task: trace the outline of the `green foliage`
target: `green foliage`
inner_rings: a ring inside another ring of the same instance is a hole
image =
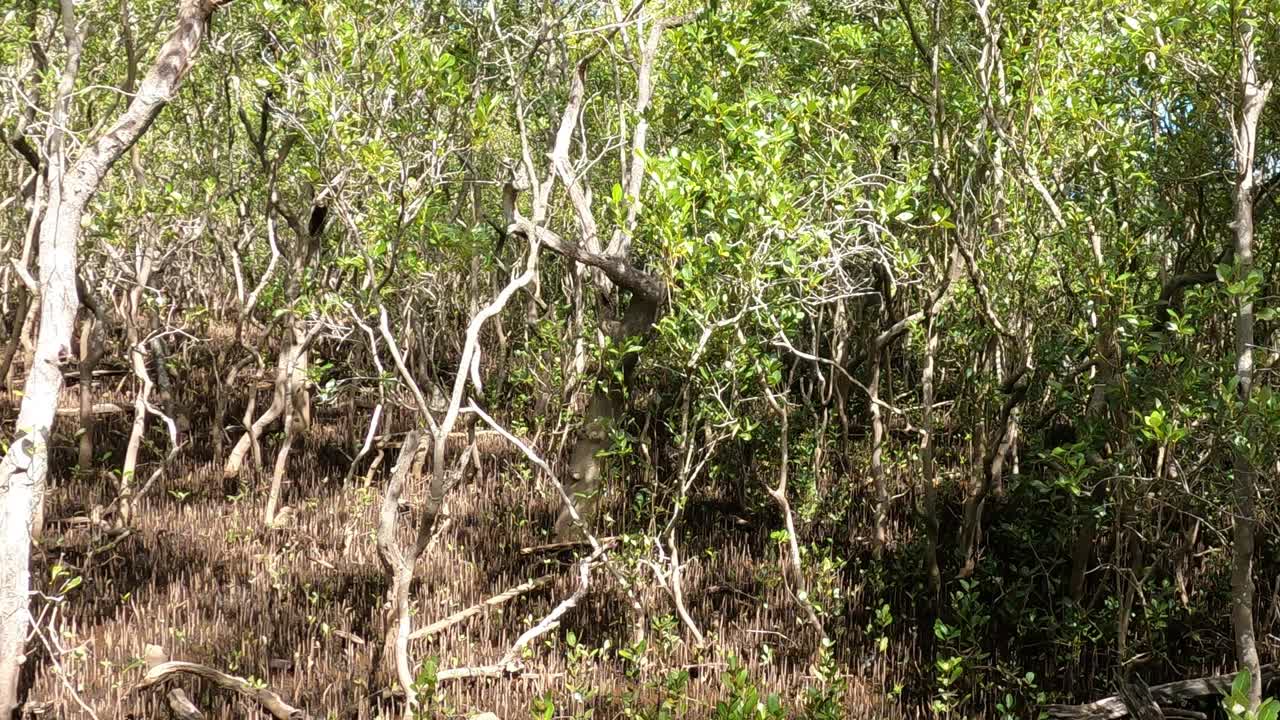
[[[306,388],[321,407],[376,397],[399,423],[416,404],[377,326],[383,309],[405,365],[439,415],[434,389],[452,387],[466,328],[501,286],[526,268],[526,242],[507,211],[663,285],[655,326],[623,338],[616,323],[644,303],[544,241],[537,249],[536,279],[485,325],[467,402],[488,407],[559,474],[584,429],[605,437],[601,530],[621,538],[610,554],[611,581],[660,586],[674,546],[703,582],[740,544],[686,515],[696,499],[731,497],[755,514],[744,536],[753,592],[777,595],[787,581],[772,557],[797,543],[807,602],[835,639],[812,651],[817,682],[803,696],[804,717],[839,718],[846,688],[836,658],[863,652],[905,667],[916,616],[937,644],[919,672],[934,712],[961,715],[993,706],[1001,717],[1031,717],[1056,688],[1043,667],[1127,662],[1139,654],[1196,667],[1232,655],[1224,625],[1235,481],[1274,467],[1280,416],[1274,369],[1278,311],[1276,100],[1262,114],[1255,195],[1256,253],[1233,253],[1240,36],[1244,23],[1273,40],[1278,14],[1264,3],[1030,0],[910,3],[756,0],[645,3],[623,21],[611,4],[243,0],[221,7],[187,84],[103,184],[82,224],[81,279],[116,298],[145,250],[172,255],[141,296],[146,315],[190,340],[166,367],[179,383],[199,371],[206,345],[221,376],[237,361],[268,371],[289,322],[326,328],[313,350]],[[5,292],[20,293],[13,266],[36,272],[39,254],[21,242],[40,222],[25,184],[33,176],[20,139],[46,156],[63,130],[71,159],[127,105],[128,61],[153,56],[173,3],[76,3],[87,36],[65,128],[54,128],[52,104],[67,57],[53,4],[0,10],[0,132],[11,149],[0,161]],[[565,654],[564,690],[534,703],[535,717],[590,716],[599,700],[592,670],[616,659],[628,680],[628,716],[659,720],[691,713],[689,673],[670,666],[691,644],[672,607],[656,606],[645,642],[619,647],[570,632],[539,650]],[[492,465],[493,487],[524,494],[512,527],[527,531],[555,501],[541,472],[522,459]],[[715,716],[763,719],[785,714],[734,659]],[[559,174],[547,166],[581,64],[582,95]],[[639,49],[658,18],[694,14],[660,34],[643,99]],[[1252,384],[1241,381],[1237,314],[1253,307]],[[966,517],[976,517],[977,563],[960,574],[956,544]],[[429,658],[415,684],[429,712],[446,714]],[[83,593],[82,576],[56,563],[47,582],[53,594]],[[529,158],[535,181],[506,208],[506,182]],[[935,595],[920,561],[934,526],[941,588]],[[938,508],[924,507],[925,416]],[[867,484],[873,453],[883,465],[889,509]],[[213,494],[231,504],[261,499],[253,482]],[[880,511],[896,533],[874,548],[867,521]],[[877,433],[868,399],[872,359],[881,370]],[[1262,79],[1280,77],[1275,48],[1259,43]],[[800,665],[771,637],[760,664]],[[1264,482],[1256,510],[1263,530],[1274,516],[1274,499]],[[165,456],[160,433],[147,431],[143,463]],[[934,368],[933,407],[926,407],[922,379],[928,348]],[[105,487],[131,482],[100,453]],[[321,206],[329,226],[314,239],[302,228]],[[356,510],[377,505],[374,479],[356,495]],[[1280,555],[1268,537],[1257,561],[1270,569]],[[227,544],[254,544],[252,531],[227,530]],[[766,493],[786,474],[786,504]],[[178,506],[203,497],[165,487]],[[617,406],[590,419],[597,395]]]
[[[1241,670],[1235,677],[1230,690],[1222,700],[1222,706],[1228,720],[1276,720],[1280,715],[1280,702],[1273,698],[1267,698],[1255,709],[1251,707],[1252,703],[1249,697],[1252,682],[1252,678],[1248,670]]]
[[[781,720],[786,717],[781,700],[775,693],[762,697],[759,691],[750,678],[747,670],[736,658],[731,656],[727,670],[722,675],[722,681],[727,695],[725,699],[716,703],[713,716],[717,720]]]

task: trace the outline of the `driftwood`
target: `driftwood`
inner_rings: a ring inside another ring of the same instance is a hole
[[[1225,674],[1210,677],[1172,682],[1150,688],[1150,698],[1160,705],[1172,705],[1205,696],[1228,694],[1236,674]],[[1086,704],[1078,705],[1046,705],[1043,709],[1053,718],[1084,720],[1111,720],[1128,716],[1130,712],[1121,696],[1114,696]],[[1263,684],[1270,683],[1280,676],[1275,665],[1267,665],[1262,668]],[[1171,710],[1164,710],[1166,718],[1176,716]],[[1193,717],[1178,712],[1176,717]]]
[[[287,704],[281,696],[267,688],[256,687],[244,679],[230,675],[200,664],[180,661],[171,661],[156,665],[147,672],[144,678],[133,690],[136,691],[156,685],[173,675],[182,674],[190,674],[212,683],[223,689],[235,692],[254,701],[278,720],[306,720],[308,717],[305,711]]]
[[[498,606],[514,598],[543,586],[555,579],[555,575],[544,575],[516,586],[465,609],[411,633],[408,639],[415,640],[431,636],[482,612],[489,608]]]

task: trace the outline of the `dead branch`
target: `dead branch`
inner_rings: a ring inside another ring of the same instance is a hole
[[[580,540],[571,540],[521,548],[520,555],[529,555],[546,552],[555,552],[563,550],[575,548],[590,544],[590,540],[584,538]],[[616,544],[620,536],[607,536],[597,539],[601,544],[610,547]]]
[[[525,582],[463,610],[411,633],[408,639],[415,640],[431,636],[468,619],[488,609],[505,603],[510,600],[544,586],[554,580],[555,575],[545,575]]]
[[[308,718],[307,712],[286,703],[282,697],[268,688],[255,686],[242,678],[230,675],[201,664],[181,661],[171,661],[157,665],[149,670],[141,682],[129,692],[134,692],[151,687],[167,679],[170,675],[187,674],[194,675],[215,685],[222,689],[234,692],[254,701],[278,720],[300,720]]]
[[[96,415],[111,415],[124,413],[125,409],[120,405],[113,403],[98,403],[91,406],[90,413]],[[78,417],[80,414],[80,408],[76,407],[65,407],[56,409],[57,416],[62,417]]]
[[[520,636],[499,661],[498,667],[512,667],[518,664],[517,658],[524,647],[556,626],[563,615],[575,606],[585,596],[590,584],[590,574],[595,564],[604,554],[604,549],[601,547],[579,563],[579,585],[572,595],[564,600],[538,623]]]
[[[1161,705],[1174,704],[1209,695],[1220,695],[1229,692],[1235,674],[1226,674],[1215,676],[1174,682],[1150,687],[1151,698]],[[1124,717],[1129,714],[1123,699],[1117,695],[1093,702],[1080,705],[1047,705],[1043,707],[1050,717],[1083,720],[1110,720]],[[1280,676],[1275,665],[1267,665],[1262,668],[1263,684],[1270,683]]]

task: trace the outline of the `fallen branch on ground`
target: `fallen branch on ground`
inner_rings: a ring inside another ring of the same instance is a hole
[[[569,597],[564,600],[539,622],[521,635],[496,664],[474,667],[455,668],[439,671],[436,680],[441,681],[474,678],[496,678],[517,676],[526,677],[546,677],[542,674],[522,672],[524,668],[523,663],[518,659],[522,650],[537,638],[559,626],[559,619],[577,604],[585,596],[590,584],[590,573],[605,551],[601,547],[591,555],[583,559],[578,565],[579,575],[579,586]]]
[[[463,610],[411,633],[408,639],[415,640],[431,636],[480,613],[489,608],[498,606],[510,600],[547,584],[555,579],[555,575],[544,575],[516,586]]]
[[[579,540],[570,540],[523,548],[519,551],[521,555],[528,555],[537,553],[557,551],[576,548],[586,545],[590,545],[590,540],[584,539]],[[607,537],[597,538],[602,545],[609,547],[615,546],[619,536],[605,536]]]
[[[1203,678],[1179,681],[1150,687],[1150,695],[1158,704],[1169,705],[1211,695],[1222,695],[1229,692],[1236,674],[1226,674]],[[1127,716],[1129,712],[1120,696],[1112,696],[1095,702],[1079,705],[1047,705],[1043,707],[1050,717],[1081,720],[1112,720]],[[1267,665],[1262,668],[1263,683],[1269,683],[1280,677],[1276,665]]]
[[[305,711],[287,704],[280,695],[265,687],[256,687],[244,679],[230,675],[197,663],[178,661],[171,661],[157,665],[149,670],[143,679],[131,692],[151,687],[163,681],[172,675],[183,674],[190,674],[212,683],[223,689],[235,692],[254,701],[278,720],[304,720],[308,717]]]
[[[119,405],[114,403],[99,403],[94,405],[90,408],[90,412],[95,415],[107,415],[124,413],[125,409]],[[58,417],[78,417],[80,413],[80,407],[66,407],[55,410]]]

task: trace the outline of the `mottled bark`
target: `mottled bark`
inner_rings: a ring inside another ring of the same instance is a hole
[[[18,706],[19,682],[29,624],[27,605],[30,587],[29,562],[31,540],[40,533],[43,513],[43,492],[48,469],[48,443],[63,380],[61,365],[72,357],[71,342],[79,300],[76,289],[77,246],[84,210],[110,168],[147,129],[178,88],[190,68],[206,30],[208,18],[220,3],[212,0],[183,0],[179,6],[177,23],[139,87],[133,101],[115,123],[88,144],[64,175],[65,153],[60,142],[54,143],[47,176],[48,197],[39,236],[40,322],[36,347],[15,429],[15,436],[0,465],[0,618],[6,618],[0,625],[0,718],[9,716]],[[80,41],[70,0],[63,0],[63,23],[70,53],[54,107],[52,127],[59,128],[68,126],[70,99],[75,83]]]

